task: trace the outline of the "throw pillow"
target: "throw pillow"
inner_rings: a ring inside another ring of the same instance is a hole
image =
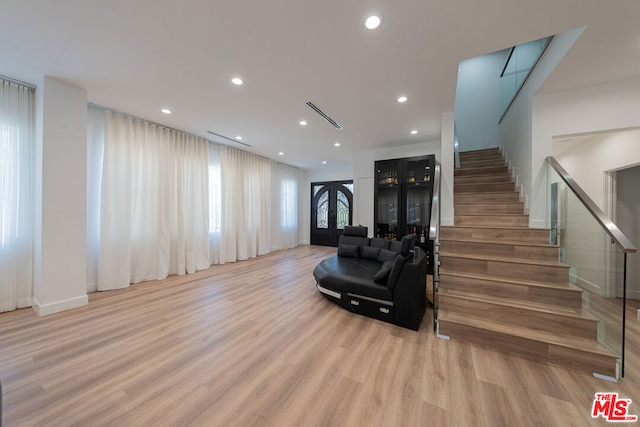
[[[387,261],[382,264],[382,265],[379,271],[375,274],[373,278],[374,282],[378,283],[382,283],[386,281],[392,268],[394,261]]]
[[[359,257],[359,249],[358,245],[342,244],[340,244],[338,250],[338,256],[345,257],[350,257],[355,258]]]
[[[380,249],[380,252],[378,256],[378,262],[384,263],[386,261],[392,261],[396,259],[397,253],[393,251],[386,249]]]
[[[373,247],[367,246],[363,246],[362,251],[362,258],[367,259],[373,260],[377,260],[380,250],[380,248]]]
[[[398,279],[400,275],[405,259],[402,255],[397,255],[393,263],[393,266],[390,272],[387,284],[387,287],[392,290],[393,290]]]

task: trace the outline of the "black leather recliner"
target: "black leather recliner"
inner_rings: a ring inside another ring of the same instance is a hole
[[[318,290],[328,299],[353,312],[378,319],[415,330],[419,328],[426,306],[426,289],[427,257],[424,251],[414,245],[418,239],[415,234],[405,236],[399,241],[367,237],[367,227],[359,226],[347,226],[340,238],[337,255],[322,261],[316,266],[313,272]]]

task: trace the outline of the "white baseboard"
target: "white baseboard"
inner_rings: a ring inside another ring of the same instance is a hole
[[[453,226],[454,224],[454,218],[448,217],[441,217],[441,226]]]
[[[96,292],[97,292],[98,288],[98,283],[96,282],[92,282],[94,283],[88,283],[87,286],[87,293]]]
[[[88,296],[86,295],[68,299],[51,303],[45,304],[40,303],[35,297],[33,300],[33,304],[32,309],[40,316],[44,316],[48,315],[79,307],[88,304]]]

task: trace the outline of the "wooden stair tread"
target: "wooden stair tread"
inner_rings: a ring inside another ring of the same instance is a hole
[[[449,241],[453,242],[474,243],[484,243],[496,245],[514,245],[532,247],[559,248],[559,246],[550,244],[531,242],[517,241],[513,241],[501,239],[488,239],[458,238],[444,238],[440,237],[440,242],[444,242]]]
[[[464,316],[453,313],[441,312],[439,316],[439,321],[455,323],[461,324],[493,332],[551,344],[562,347],[579,350],[584,352],[596,354],[614,359],[618,358],[597,341],[573,336],[528,328],[520,326],[516,326],[488,321],[470,316]]]
[[[522,264],[537,265],[553,267],[564,267],[569,268],[570,266],[564,263],[557,261],[534,260],[521,258],[502,256],[498,256],[478,254],[464,254],[451,252],[447,252],[440,250],[440,256],[444,257],[460,258],[484,261],[488,261],[512,263]]]
[[[522,279],[497,277],[490,275],[476,274],[453,272],[448,272],[444,269],[440,269],[440,276],[452,276],[464,278],[486,280],[484,281],[489,281],[526,286],[531,286],[543,288],[567,290],[578,293],[583,293],[584,291],[579,287],[569,282],[563,283],[551,283]]]
[[[441,287],[438,292],[440,296],[444,295],[468,300],[481,302],[508,307],[541,312],[553,315],[570,317],[594,321],[598,321],[594,317],[580,310],[554,304],[550,304],[523,300],[499,296],[492,296],[488,297],[483,294],[474,293],[470,292],[453,290]]]

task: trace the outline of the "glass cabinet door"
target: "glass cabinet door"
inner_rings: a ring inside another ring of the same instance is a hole
[[[393,160],[389,161],[376,162],[376,207],[375,216],[376,228],[375,237],[394,238],[398,236],[399,214],[401,191],[401,170],[399,161]]]
[[[432,165],[429,158],[421,158],[423,159],[407,160],[406,164],[405,179],[405,187],[406,191],[404,217],[406,227],[405,234],[414,233],[418,235],[421,243],[424,243],[427,237],[426,233],[429,225],[431,204],[431,183]]]

